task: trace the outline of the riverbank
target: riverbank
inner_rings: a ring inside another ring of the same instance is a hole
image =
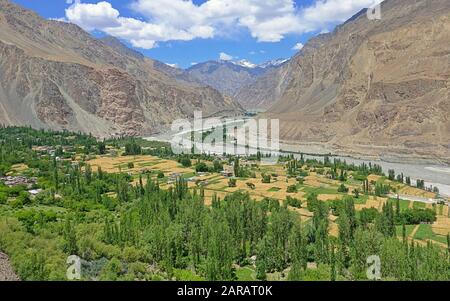
[[[392,163],[411,164],[436,165],[450,167],[450,158],[444,157],[428,156],[410,152],[405,152],[404,149],[395,149],[379,146],[370,146],[372,151],[365,151],[361,149],[368,149],[369,146],[357,146],[354,148],[349,148],[323,143],[295,143],[288,141],[281,141],[280,144],[283,151],[295,153],[302,153],[320,155],[329,155],[343,157],[348,157],[368,161],[372,160],[381,161]]]
[[[411,178],[413,185],[415,185],[416,180],[424,180],[426,187],[437,187],[442,195],[450,198],[450,158],[434,158],[427,156],[415,155],[411,152],[407,155],[399,149],[395,149],[392,153],[387,152],[393,148],[372,146],[376,155],[369,152],[351,148],[342,148],[335,145],[316,143],[298,143],[294,144],[288,141],[280,141],[281,154],[293,154],[298,157],[301,154],[306,154],[311,158],[321,159],[326,155],[344,160],[350,163],[357,165],[371,162],[380,165],[386,174],[390,169],[395,170],[396,174],[402,174]],[[182,136],[190,133],[192,131],[186,131],[179,133],[166,133],[147,138],[149,140],[156,140],[170,142],[174,136]],[[365,149],[370,148],[370,146],[364,145],[359,145]],[[214,153],[213,149],[210,153]]]

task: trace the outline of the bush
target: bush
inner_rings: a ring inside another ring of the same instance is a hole
[[[182,166],[187,168],[192,166],[192,163],[190,158],[188,157],[185,157],[181,158],[180,162],[182,165]]]
[[[19,194],[27,189],[26,186],[22,185],[19,185],[11,187],[7,190],[9,190],[9,196],[11,197],[15,197],[19,196]]]
[[[21,191],[18,196],[17,199],[22,202],[23,205],[27,205],[31,203],[31,201],[30,194],[26,191]]]
[[[308,194],[307,199],[307,209],[311,212],[315,212],[317,205],[320,201],[318,201],[318,197],[316,193],[310,193],[312,194]]]
[[[297,193],[298,191],[297,186],[295,185],[291,185],[287,187],[287,193]]]
[[[338,192],[343,193],[348,193],[349,189],[343,184],[341,184],[338,189]]]
[[[302,204],[301,200],[287,196],[286,201],[287,205],[293,207],[297,208],[301,208],[303,206],[301,206]]]
[[[200,162],[196,164],[196,172],[208,172],[209,170],[207,164],[203,162]]]
[[[364,208],[360,211],[359,216],[359,218],[360,224],[364,226],[370,223],[373,223],[376,219],[379,214],[378,210],[375,208]]]
[[[262,177],[262,183],[269,184],[271,183],[271,175],[269,175],[263,174]]]
[[[132,162],[130,162],[127,164],[128,168],[129,169],[133,169],[134,167],[134,163]]]
[[[17,198],[15,199],[14,200],[10,202],[10,206],[15,209],[18,209],[23,208],[24,205],[22,201]]]
[[[103,268],[100,277],[101,280],[112,281],[117,281],[120,276],[122,272],[122,263],[116,258],[112,258]]]
[[[2,192],[0,192],[0,204],[6,204],[8,197],[8,195],[6,193]]]
[[[223,171],[224,167],[223,169],[223,164],[218,160],[214,160],[213,165],[214,172],[219,172]]]
[[[163,179],[165,176],[163,172],[161,171],[159,171],[157,175],[158,180],[159,179]]]
[[[130,143],[127,143],[125,146],[125,155],[141,155],[142,153],[141,146],[140,146],[134,141]]]
[[[229,187],[235,187],[237,186],[237,182],[236,179],[229,179],[228,184]]]
[[[436,213],[434,210],[428,209],[407,209],[401,213],[398,219],[402,220],[406,224],[415,224],[428,223],[432,223],[436,221]]]

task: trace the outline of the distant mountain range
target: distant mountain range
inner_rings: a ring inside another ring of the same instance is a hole
[[[258,78],[268,72],[286,63],[289,59],[279,59],[257,65],[245,60],[236,61],[228,60],[209,61],[202,63],[196,64],[186,70],[179,69],[163,63],[158,62],[156,66],[157,69],[179,80],[208,86],[218,90],[223,94],[234,98],[241,88],[252,83]],[[235,99],[239,102],[238,98]]]

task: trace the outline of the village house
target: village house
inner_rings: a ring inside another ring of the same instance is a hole
[[[182,177],[182,174],[178,172],[174,172],[170,174],[169,177],[169,181],[175,182],[178,179]]]
[[[234,172],[226,170],[220,172],[222,176],[226,177],[228,178],[233,177],[234,173]]]
[[[37,178],[35,177],[27,178],[29,177],[21,176],[9,176],[5,177],[1,177],[0,180],[4,182],[4,184],[10,187],[22,185],[26,186],[30,188],[35,184],[37,183]]]
[[[28,190],[28,192],[30,195],[33,200],[37,195],[43,191],[42,189],[30,189],[32,190]]]

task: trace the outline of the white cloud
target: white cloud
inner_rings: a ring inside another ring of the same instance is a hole
[[[179,66],[176,64],[165,63],[167,64],[165,65],[172,67],[173,68],[177,68],[178,70]]]
[[[149,49],[156,48],[156,45],[157,47],[156,41],[152,40],[141,39],[139,40],[131,39],[130,42],[131,43],[133,47],[145,49]]]
[[[312,6],[305,8],[302,12],[302,18],[304,23],[313,30],[316,30],[320,28],[327,28],[327,25],[338,22],[343,22],[362,9],[370,7],[383,1],[381,0],[317,0]]]
[[[219,59],[224,61],[228,61],[233,60],[234,57],[223,52],[222,51],[219,55]]]
[[[130,7],[138,15],[144,17],[129,18],[120,16],[120,12],[108,2],[102,1],[95,4],[83,3],[79,0],[75,0],[66,11],[67,20],[78,25],[87,30],[101,30],[111,35],[130,41],[135,47],[148,48],[156,47],[158,41],[182,40],[187,41],[199,38],[206,39],[229,34],[243,29],[248,30],[253,38],[260,42],[277,42],[283,39],[286,35],[317,31],[348,19],[362,8],[369,7],[381,0],[317,0],[311,5],[307,7],[297,7],[294,0],[208,0],[201,4],[196,4],[191,0],[133,0]]]
[[[301,43],[298,43],[291,49],[294,50],[299,51],[305,46]]]
[[[114,9],[110,3],[103,1],[96,4],[81,4],[80,2],[76,2],[67,9],[66,10],[66,16],[68,20],[79,25],[87,30],[93,30],[98,29],[100,30],[105,28],[120,27],[121,23],[119,22],[118,18],[120,14],[118,10]]]

